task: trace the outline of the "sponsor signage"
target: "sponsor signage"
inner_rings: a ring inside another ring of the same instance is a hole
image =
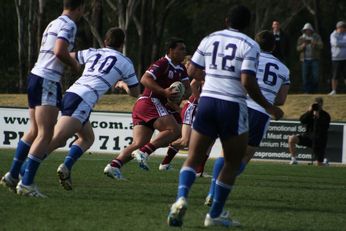
[[[90,118],[91,124],[95,134],[95,139],[94,143],[88,151],[91,152],[101,152],[113,154],[118,153],[127,146],[132,143],[132,131],[133,127],[131,113],[119,113],[97,112],[92,112]],[[289,160],[290,156],[288,150],[288,136],[294,134],[300,134],[306,130],[298,121],[274,121],[271,122],[267,133],[261,143],[253,159],[282,160]],[[15,148],[20,138],[29,128],[29,117],[27,109],[13,108],[0,108],[0,148]],[[326,154],[329,161],[346,163],[346,140],[345,136],[346,128],[346,123],[332,123],[329,130],[329,136]],[[297,145],[298,160],[310,161],[312,157],[311,149]],[[211,152],[211,157],[217,157],[221,152],[221,145],[218,139]],[[68,150],[70,146],[77,137],[72,137],[67,142],[60,150]],[[167,148],[160,148],[154,154],[165,155]],[[186,155],[187,151],[181,151],[180,155]]]

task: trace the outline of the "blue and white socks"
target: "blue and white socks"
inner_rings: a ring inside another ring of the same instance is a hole
[[[220,172],[223,167],[224,163],[224,157],[220,157],[215,160],[213,168],[212,177],[210,187],[208,195],[209,197],[213,198],[215,190],[215,184]]]
[[[212,205],[209,211],[209,214],[211,218],[215,218],[219,216],[222,213],[223,209],[224,206],[228,196],[231,191],[233,186],[232,185],[228,185],[222,182],[217,180],[215,186],[215,193]]]
[[[189,167],[184,167],[180,170],[179,181],[177,199],[178,199],[181,197],[187,198],[189,191],[191,187],[195,180],[196,176],[196,172],[193,168]]]
[[[31,154],[28,155],[28,160],[27,160],[25,172],[22,180],[22,184],[26,185],[30,185],[34,183],[33,182],[34,178],[42,160],[43,159],[38,158]]]
[[[84,152],[78,145],[72,145],[67,156],[66,156],[64,161],[64,165],[70,170],[72,169],[72,167],[77,160],[81,157]]]
[[[19,140],[16,150],[11,167],[9,172],[13,178],[18,179],[18,178],[22,164],[24,163],[26,158],[27,158],[29,150],[31,145],[27,143],[21,139],[22,140]]]

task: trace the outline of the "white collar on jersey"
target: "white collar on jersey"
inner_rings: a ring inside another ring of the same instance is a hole
[[[226,29],[229,29],[227,30],[238,32],[240,31],[238,30],[230,27]]]
[[[183,69],[178,65],[174,65],[172,61],[168,56],[169,55],[165,55],[165,57],[169,62],[175,69]]]

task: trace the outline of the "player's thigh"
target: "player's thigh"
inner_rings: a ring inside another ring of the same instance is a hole
[[[66,140],[71,137],[76,133],[80,132],[82,128],[82,123],[76,118],[69,116],[64,116],[64,115],[60,117],[55,127],[54,132],[54,138],[57,139],[62,140]]]
[[[39,106],[35,106],[35,118],[39,134],[40,133],[47,134],[52,134],[53,132],[54,126],[56,123],[59,110],[56,106],[48,105],[43,105]]]
[[[225,161],[236,164],[236,163],[240,163],[241,160],[244,156],[246,152],[247,145],[248,139],[248,131],[244,133],[236,136],[231,136],[225,139],[222,139],[221,142],[224,154]]]
[[[174,117],[175,116],[170,115],[167,115],[160,117],[156,119],[153,125],[155,129],[160,130],[158,131],[169,130],[180,131],[180,129],[179,125]]]
[[[81,128],[77,133],[77,134],[80,139],[84,140],[89,143],[93,143],[95,138],[94,133],[92,127],[90,123],[90,121],[87,121]]]
[[[186,141],[188,142],[190,138],[192,129],[191,125],[185,124],[183,124],[182,127],[182,140]]]
[[[189,144],[189,152],[188,159],[185,161],[184,166],[189,166],[194,168],[201,164],[205,158],[205,156],[207,153],[209,148],[215,140],[215,139],[211,137],[198,132],[199,131],[193,130],[192,131]]]
[[[33,108],[29,108],[29,117],[30,121],[29,130],[26,132],[22,138],[26,143],[32,144],[37,135],[38,130],[36,121],[35,116],[35,109]]]
[[[298,136],[300,135],[290,135],[288,138],[288,142],[291,144],[297,144],[299,141],[299,137]]]
[[[135,125],[133,129],[133,140],[132,145],[137,146],[142,146],[149,142],[153,134],[154,130],[151,128],[147,126],[143,125]]]

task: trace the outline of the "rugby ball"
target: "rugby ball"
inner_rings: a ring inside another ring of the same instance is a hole
[[[176,103],[180,103],[185,93],[185,88],[182,82],[178,81],[177,81],[173,83],[169,86],[174,89],[174,91],[178,92],[179,96],[178,98],[173,101],[174,100],[168,100],[173,102]]]

